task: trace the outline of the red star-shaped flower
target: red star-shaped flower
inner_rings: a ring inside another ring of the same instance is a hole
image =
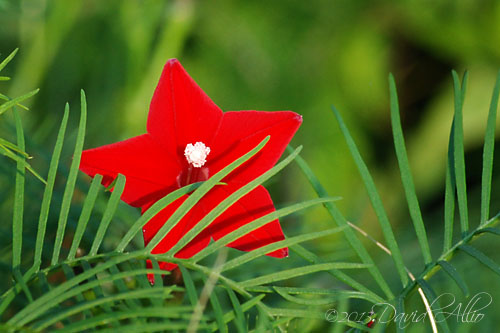
[[[188,184],[205,180],[259,144],[269,134],[271,139],[262,150],[248,161],[222,180],[228,185],[213,187],[166,236],[151,253],[165,253],[202,218],[230,194],[268,170],[276,163],[301,123],[303,117],[291,111],[266,112],[262,111],[233,111],[223,113],[192,79],[176,59],[171,59],[166,64],[152,99],[147,124],[147,133],[127,140],[84,151],[81,160],[80,169],[91,177],[97,174],[103,175],[103,186],[109,186],[119,173],[124,174],[127,180],[121,199],[134,207],[141,207],[143,213],[153,204],[170,192]],[[208,227],[175,255],[180,258],[189,258],[207,246],[211,238],[216,240],[259,217],[274,211],[274,206],[267,190],[263,186],[259,186],[231,206]],[[245,251],[250,251],[285,238],[278,220],[274,221],[230,243],[230,247]],[[143,227],[145,245],[149,242],[175,210],[184,202],[188,195],[184,195],[161,211]],[[280,258],[288,256],[288,249],[284,248],[267,255]],[[160,262],[161,269],[173,269],[176,265]]]

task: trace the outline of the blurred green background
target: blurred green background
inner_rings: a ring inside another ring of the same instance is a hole
[[[464,109],[464,123],[469,201],[473,221],[478,220],[482,144],[488,108],[496,74],[500,66],[500,1],[474,0],[446,1],[319,1],[146,1],[0,0],[0,52],[3,58],[18,46],[21,50],[5,71],[13,80],[0,83],[0,90],[12,97],[39,87],[41,92],[27,103],[31,108],[22,114],[27,138],[27,151],[33,156],[32,165],[44,174],[65,103],[69,101],[73,110],[69,128],[75,130],[78,119],[79,89],[86,90],[89,109],[85,148],[95,147],[143,133],[150,100],[163,66],[169,58],[178,58],[193,78],[223,110],[292,110],[303,115],[304,123],[292,142],[294,146],[304,145],[303,155],[331,195],[343,196],[339,205],[346,216],[379,240],[382,236],[361,181],[330,109],[332,103],[340,110],[370,169],[383,199],[409,267],[419,273],[423,265],[408,213],[395,158],[389,116],[387,75],[393,72],[397,82],[408,153],[433,252],[439,253],[442,242],[442,206],[447,144],[453,109],[451,69],[471,71]],[[267,183],[277,207],[311,197],[315,195],[295,165]],[[284,219],[283,226],[288,235],[332,227],[332,222],[322,208],[316,208],[300,216]],[[460,256],[462,270],[478,292],[487,286],[497,310],[500,299],[500,281],[491,273]],[[0,189],[3,216],[9,216],[13,163],[3,157],[0,161]],[[353,255],[344,241],[328,238],[313,245],[324,256],[344,258]],[[494,172],[492,214],[500,211],[500,172]],[[486,238],[478,246],[498,261],[500,257],[494,238]],[[8,116],[0,124],[0,137],[16,138]],[[10,239],[9,218],[2,218],[2,252]],[[391,270],[390,258],[375,250],[376,259]],[[494,323],[495,310],[491,309],[487,323]],[[64,160],[68,166],[71,158],[69,149]],[[494,163],[500,166],[500,156],[497,152]],[[74,140],[75,133],[69,132],[68,141]],[[38,193],[41,186],[34,185],[33,193]]]

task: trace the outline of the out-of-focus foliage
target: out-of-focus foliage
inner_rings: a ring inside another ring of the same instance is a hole
[[[412,170],[433,252],[440,251],[441,238],[447,141],[453,113],[453,95],[450,70],[471,70],[464,111],[467,185],[472,198],[478,198],[480,191],[480,158],[486,115],[496,72],[500,67],[500,2],[495,0],[377,1],[200,1],[132,1],[0,0],[0,51],[2,59],[18,46],[20,50],[13,62],[1,73],[12,77],[12,81],[0,82],[0,92],[13,97],[41,87],[40,93],[26,103],[30,110],[21,112],[26,134],[26,150],[35,158],[29,162],[44,175],[66,101],[77,105],[81,87],[87,92],[89,107],[86,149],[143,133],[150,99],[163,65],[169,57],[177,57],[201,86],[223,110],[255,109],[268,110],[291,109],[303,115],[305,120],[293,143],[304,145],[303,155],[330,193],[345,198],[339,205],[347,217],[377,238],[382,238],[358,174],[330,109],[331,103],[340,109],[374,177],[394,227],[411,268],[422,269],[418,247],[411,229],[390,132],[387,74],[393,71],[399,88],[402,121]],[[310,198],[313,194],[297,169],[291,169],[269,183],[276,205]],[[323,210],[314,209],[300,217],[284,219],[285,232],[296,233],[327,228],[332,223]],[[3,157],[0,161],[0,214],[10,217],[13,171]],[[494,298],[500,299],[500,283],[486,272],[477,273],[462,265],[463,272],[476,278],[471,290],[482,291],[487,285]],[[345,243],[335,241],[316,241],[315,250],[332,258],[350,255]],[[15,143],[14,123],[9,112],[0,123],[0,137]],[[1,224],[1,254],[5,257],[10,236],[9,223]],[[499,158],[498,151],[494,157],[493,189],[500,187]],[[471,220],[479,220],[479,199],[469,201]],[[493,190],[491,212],[500,210],[500,195]],[[71,151],[64,151],[60,162],[68,168],[71,162]],[[121,216],[124,220],[138,213],[131,209]],[[485,251],[491,254],[498,252],[486,242]],[[381,252],[379,262],[383,265],[390,260]],[[76,117],[72,117],[68,128],[76,128]],[[28,189],[39,194],[41,183]],[[66,140],[73,142],[77,135],[69,132]],[[36,209],[28,207],[25,214],[36,213]],[[335,286],[329,281],[323,281],[328,288]],[[487,313],[492,323],[494,310]],[[464,264],[474,266],[464,257]],[[62,195],[62,188],[53,195]]]

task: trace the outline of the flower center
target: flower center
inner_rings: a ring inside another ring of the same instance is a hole
[[[194,144],[188,143],[184,151],[184,154],[188,162],[188,163],[192,164],[195,168],[199,168],[203,166],[206,162],[206,158],[210,152],[210,148],[205,146],[204,142],[197,142]]]

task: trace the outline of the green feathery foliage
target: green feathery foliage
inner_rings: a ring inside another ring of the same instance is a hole
[[[337,303],[339,311],[347,309],[350,301],[361,300],[370,304],[388,303],[402,313],[409,295],[417,291],[428,312],[429,324],[433,330],[451,331],[447,322],[436,309],[439,305],[430,278],[441,269],[467,296],[470,292],[466,279],[461,276],[452,259],[459,250],[500,275],[500,266],[471,244],[485,234],[500,235],[500,230],[493,227],[500,221],[500,215],[491,217],[489,213],[497,102],[500,88],[500,73],[497,79],[490,107],[484,145],[480,220],[476,227],[468,220],[465,175],[462,112],[467,76],[460,82],[453,71],[456,104],[449,144],[444,206],[444,234],[441,254],[433,257],[411,173],[400,121],[396,87],[393,76],[389,77],[392,128],[397,159],[409,210],[424,267],[413,274],[404,263],[403,253],[374,181],[339,111],[333,111],[366,188],[386,242],[387,248],[345,218],[335,204],[337,197],[330,197],[304,159],[299,156],[301,148],[289,149],[290,154],[274,167],[232,194],[210,212],[166,254],[149,253],[209,190],[216,186],[224,186],[223,179],[256,154],[267,144],[269,137],[204,182],[191,184],[168,194],[124,229],[115,217],[126,207],[119,200],[126,184],[125,176],[117,175],[111,195],[106,194],[100,184],[103,177],[97,175],[89,186],[78,183],[78,167],[83,146],[87,114],[86,96],[81,92],[80,120],[70,169],[63,171],[60,162],[70,110],[66,105],[50,163],[41,202],[36,239],[24,239],[23,227],[35,223],[24,219],[23,212],[28,192],[24,192],[27,170],[37,175],[25,161],[24,134],[19,115],[14,108],[25,98],[9,99],[0,106],[1,113],[12,109],[16,122],[17,144],[0,140],[0,148],[15,155],[16,171],[12,227],[12,284],[0,297],[0,330],[37,332],[126,331],[222,331],[286,331],[295,320],[324,320],[327,307]],[[173,255],[193,239],[234,203],[287,166],[296,163],[319,197],[284,207],[253,221],[213,243],[190,259],[177,259]],[[316,206],[322,204],[336,225],[330,229],[292,236],[248,253],[226,250],[225,245],[276,219]],[[301,245],[321,238],[344,235],[360,261],[342,262],[321,258]],[[137,247],[133,242],[149,219],[186,193],[192,193],[167,221],[146,247]],[[277,265],[270,271],[239,274],[237,269],[256,261],[267,253],[288,246],[301,261],[294,261],[292,265]],[[303,278],[320,272],[345,284],[343,289],[334,290],[297,284]],[[339,332],[347,325],[353,330],[368,331],[367,322],[377,318],[373,331],[381,331],[394,323],[381,321],[387,313],[375,312],[364,322],[345,321],[337,325],[334,331]],[[379,267],[371,255],[371,247],[379,247],[391,256],[395,269],[393,275]],[[460,238],[453,238],[453,212],[457,200],[460,214]],[[159,269],[159,260],[178,264],[180,274]],[[76,195],[85,196],[78,218],[72,219]],[[65,188],[63,195],[54,195],[55,180],[63,181]],[[49,213],[59,208],[57,225],[49,225]],[[47,238],[49,227],[55,229],[55,240]],[[106,240],[110,234],[119,239],[110,246]],[[156,283],[151,286],[146,274],[154,274]],[[364,271],[362,283],[353,271]],[[14,52],[0,66],[0,71],[13,56]],[[396,285],[389,283],[394,277],[401,282]],[[102,215],[96,227],[93,223],[98,215]],[[152,268],[146,268],[146,260],[151,260]],[[23,242],[32,242],[33,246],[23,246]],[[105,205],[98,206],[105,195]],[[368,248],[365,240],[374,242]]]

